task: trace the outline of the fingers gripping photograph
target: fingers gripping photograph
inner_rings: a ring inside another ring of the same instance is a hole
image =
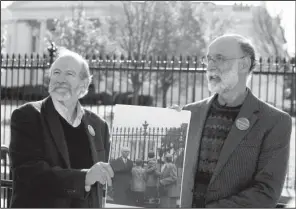
[[[295,193],[296,83],[295,54],[295,1],[1,1],[1,204],[1,208],[204,208],[296,208]]]
[[[181,186],[183,167],[184,151],[191,113],[188,111],[177,111],[173,109],[165,108],[134,106],[130,105],[116,105],[114,111],[114,118],[111,136],[111,146],[109,158],[109,162],[114,172],[114,176],[112,186],[107,188],[106,204],[111,204],[117,207],[125,206],[151,208],[175,208],[179,207],[180,201]]]

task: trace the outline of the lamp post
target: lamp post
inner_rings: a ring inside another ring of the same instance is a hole
[[[148,133],[147,132],[147,128],[149,124],[148,124],[146,120],[143,125],[144,129],[144,134],[143,132],[144,139],[144,143],[143,158],[143,162],[145,160],[145,156],[146,142],[146,138]]]

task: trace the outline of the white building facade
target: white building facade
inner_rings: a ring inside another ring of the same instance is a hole
[[[53,29],[52,20],[62,18],[63,16],[68,17],[72,17],[73,8],[79,4],[84,6],[87,17],[94,19],[121,13],[122,9],[121,2],[117,1],[88,1],[84,2],[72,1],[15,1],[9,6],[1,11],[1,28],[6,27],[6,33],[7,35],[5,45],[5,53],[10,54],[40,54],[47,53],[46,48],[47,48],[45,40],[47,32]]]

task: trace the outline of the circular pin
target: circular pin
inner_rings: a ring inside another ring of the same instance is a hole
[[[246,118],[240,118],[236,120],[236,127],[240,130],[247,130],[249,128],[250,124],[249,120]]]
[[[92,126],[90,125],[88,125],[88,129],[89,133],[93,136],[95,136],[95,132]]]

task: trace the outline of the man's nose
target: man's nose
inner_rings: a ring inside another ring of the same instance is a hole
[[[212,63],[208,64],[208,65],[206,69],[207,71],[212,72],[216,71],[217,68],[216,67],[213,63]]]
[[[56,78],[58,82],[62,83],[66,81],[66,75],[65,77],[64,73],[60,73]]]

